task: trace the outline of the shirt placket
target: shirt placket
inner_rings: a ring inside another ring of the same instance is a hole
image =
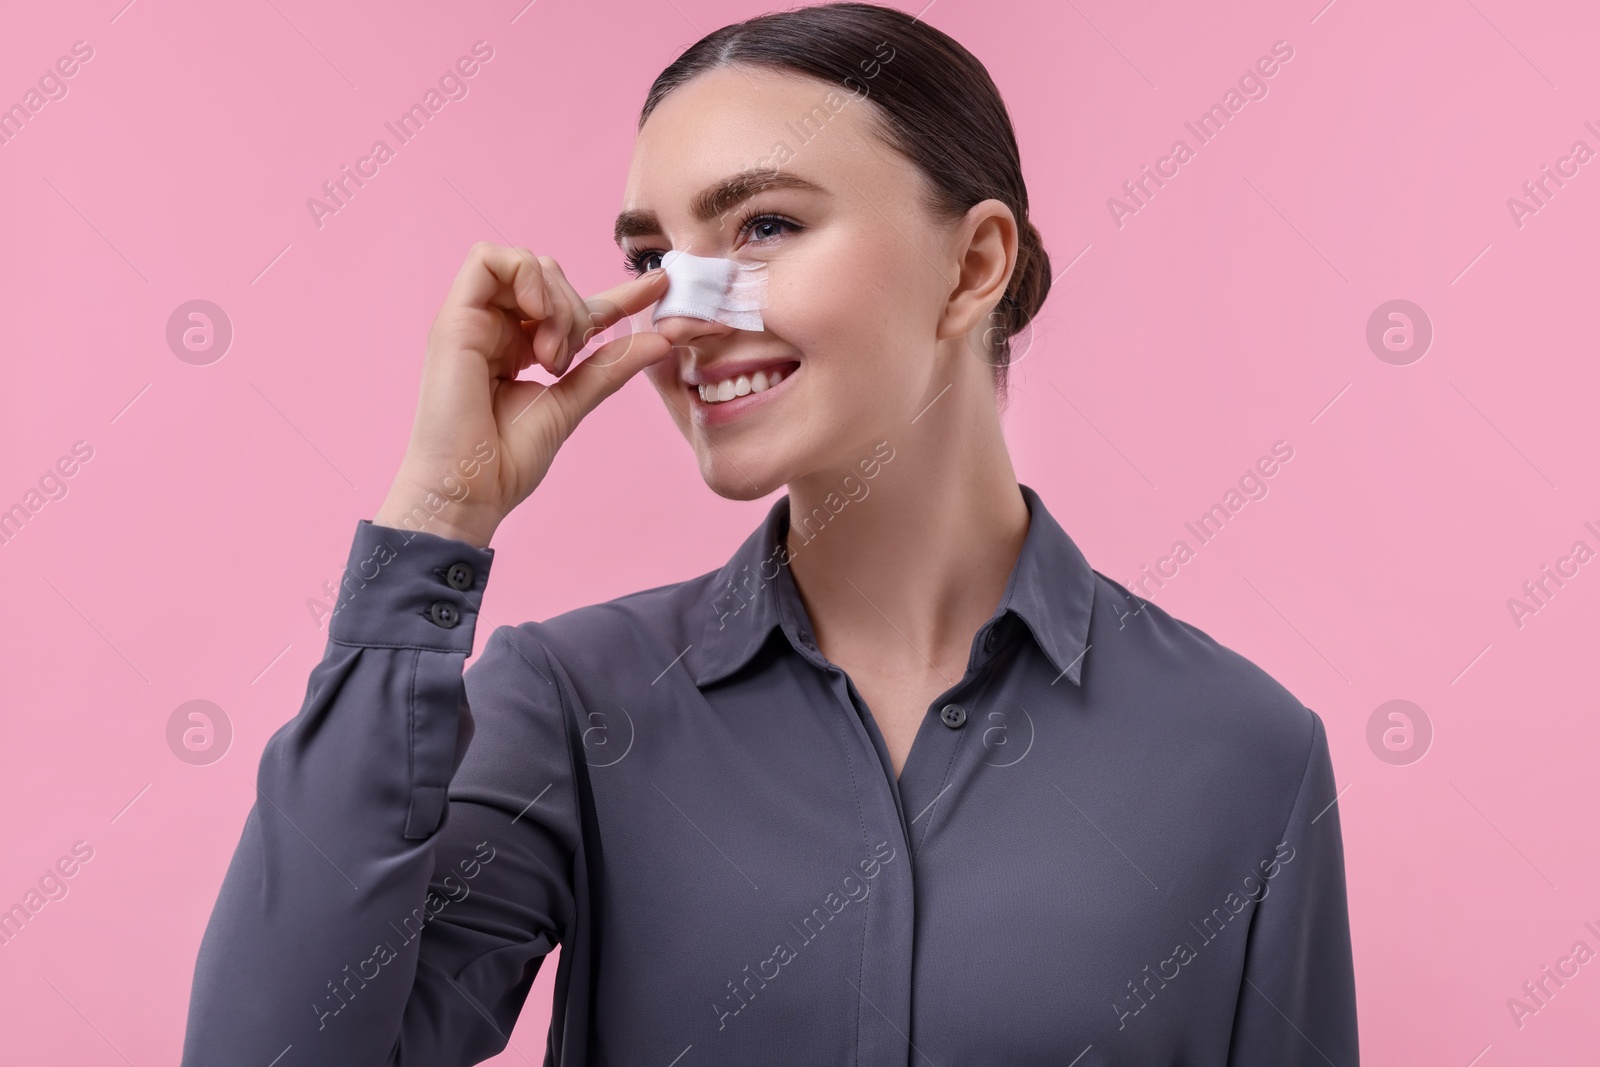
[[[888,840],[895,850],[892,860],[882,864],[865,903],[861,951],[855,973],[844,977],[856,993],[856,1061],[857,1065],[909,1064],[911,999],[915,910],[914,875],[906,828],[892,774],[885,778],[883,756],[856,708],[845,673],[822,657],[787,569],[779,578],[779,621],[790,643],[801,656],[826,675],[829,688],[844,709],[860,756],[851,771],[861,822],[847,829],[864,833],[866,848]]]
[[[890,838],[903,862],[885,867],[868,899],[859,979],[851,981],[858,995],[857,1064],[911,1063],[915,1057],[910,1035],[915,923],[915,843],[924,838],[935,817],[937,800],[951,787],[974,704],[989,687],[988,671],[982,670],[997,642],[993,619],[981,637],[983,653],[973,657],[963,678],[935,699],[921,725],[909,759],[897,781],[885,742],[867,705],[845,672],[822,656],[791,588],[780,598],[782,623],[791,642],[805,659],[827,675],[829,688],[845,711],[869,768],[876,766],[878,773],[858,776],[856,790],[873,843]]]

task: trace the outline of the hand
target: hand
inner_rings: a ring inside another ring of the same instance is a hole
[[[665,357],[673,346],[661,333],[645,332],[614,339],[572,367],[572,360],[597,333],[661,298],[667,290],[667,274],[657,270],[584,300],[574,290],[553,258],[490,242],[475,243],[431,326],[416,415],[406,453],[386,499],[372,520],[374,524],[424,530],[486,547],[499,523],[541,483],[557,451],[585,416],[641,369]],[[516,379],[520,372],[535,362],[560,379],[550,386]]]

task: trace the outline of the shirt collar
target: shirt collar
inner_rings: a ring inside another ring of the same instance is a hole
[[[789,497],[785,493],[772,504],[762,524],[746,538],[727,563],[713,576],[702,601],[707,616],[700,640],[684,654],[697,685],[703,687],[725,678],[744,666],[764,645],[774,627],[781,627],[796,651],[820,667],[827,664],[816,649],[789,567],[785,540],[789,518]],[[1023,620],[1034,640],[1062,676],[1079,685],[1086,650],[1095,582],[1093,572],[1085,557],[1029,486],[1018,483],[1031,517],[1028,532],[991,623],[1012,612]]]

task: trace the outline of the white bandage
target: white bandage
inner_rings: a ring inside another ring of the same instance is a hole
[[[657,303],[652,314],[652,326],[667,316],[684,316],[719,322],[739,330],[762,331],[764,327],[760,309],[766,306],[767,282],[767,263],[748,264],[729,259],[696,256],[674,248],[663,255],[662,264],[669,277],[669,290]]]

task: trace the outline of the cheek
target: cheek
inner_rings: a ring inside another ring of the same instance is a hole
[[[892,272],[905,270],[904,264],[883,263],[879,250],[841,243],[836,247],[808,247],[804,253],[773,264],[763,321],[767,329],[795,348],[803,357],[821,362],[842,358],[858,361],[860,353],[879,347],[885,334],[891,331],[893,310],[907,305]]]
[[[775,271],[765,318],[768,328],[810,364],[815,385],[838,395],[839,410],[877,404],[877,398],[916,390],[917,353],[931,344],[933,324],[919,311],[927,299],[906,272],[914,269],[902,260],[883,261],[885,257],[861,255],[853,259],[833,257],[820,266],[786,270],[780,285]]]
[[[664,400],[676,400],[682,402],[683,383],[678,376],[678,361],[674,354],[648,366],[642,372],[645,377]],[[677,403],[682,409],[683,403]]]
[[[659,392],[665,392],[670,388],[675,377],[675,370],[665,364],[670,364],[674,361],[670,357],[660,362],[646,367],[642,372],[645,376]]]
[[[682,429],[686,421],[688,401],[675,364],[675,360],[670,357],[662,362],[645,367],[642,373],[649,380],[668,409],[674,420]]]

